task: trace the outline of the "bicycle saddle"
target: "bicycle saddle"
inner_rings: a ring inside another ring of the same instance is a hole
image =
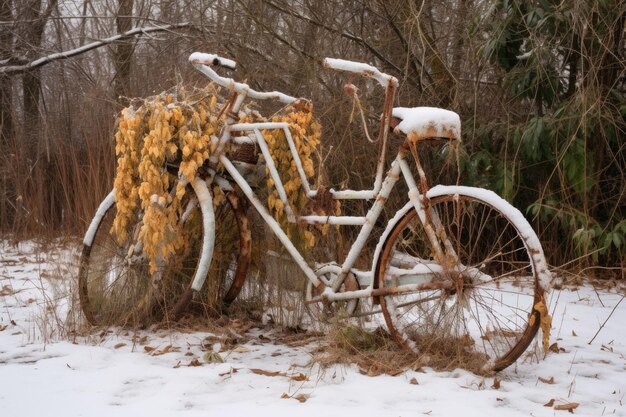
[[[439,108],[427,107],[417,107],[411,108],[401,107],[397,107],[392,109],[392,118],[391,125],[394,129],[394,133],[398,135],[405,135],[411,140],[419,141],[429,139],[436,139],[461,140],[461,124],[459,115],[452,111]]]

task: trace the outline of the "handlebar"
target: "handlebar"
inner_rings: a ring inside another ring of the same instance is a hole
[[[333,58],[325,58],[323,62],[324,67],[337,70],[351,72],[367,77],[373,78],[381,84],[385,89],[392,83],[394,87],[398,87],[398,80],[392,76],[381,72],[375,67],[368,64]]]
[[[213,54],[194,52],[196,53],[192,53],[189,59],[192,63],[197,63],[205,65],[220,66],[233,70],[235,70],[237,65],[235,61]]]
[[[244,94],[252,99],[261,100],[269,99],[278,101],[285,104],[290,104],[295,102],[299,99],[277,91],[267,92],[261,92],[254,90],[247,84],[237,82],[230,78],[219,76],[210,66],[220,66],[231,69],[236,69],[236,62],[213,54],[195,52],[190,55],[189,60],[194,66],[198,70],[219,85],[228,89],[235,91],[239,94]]]

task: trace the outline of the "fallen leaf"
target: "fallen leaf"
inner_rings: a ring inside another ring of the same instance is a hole
[[[126,343],[122,343],[124,342],[120,343],[117,343],[114,347],[114,349],[118,349],[122,347],[126,346]]]
[[[409,382],[410,384],[415,385],[419,385],[419,384],[416,378],[414,376]]]
[[[147,346],[144,346],[144,350],[148,353],[149,353],[155,350],[156,348],[149,346],[145,345]]]
[[[273,377],[278,376],[287,376],[284,372],[274,371],[268,371],[256,368],[250,368],[250,371],[254,373],[255,374]]]
[[[300,382],[301,381],[308,381],[309,379],[307,375],[303,373],[299,373],[295,375],[292,375],[290,378],[291,380]]]
[[[572,331],[572,336],[577,336],[576,332],[573,330]]]
[[[552,352],[557,353],[565,352],[567,351],[563,348],[558,346],[558,345],[556,342],[549,346],[548,350]]]
[[[170,345],[168,345],[160,351],[156,352],[153,353],[153,356],[159,356],[168,353],[172,347],[171,343]]]
[[[0,296],[6,296],[15,294],[15,293],[11,287],[6,285],[2,287],[2,288],[0,291]]]
[[[178,361],[176,365],[173,366],[174,369],[180,368],[181,364],[181,361]]]
[[[495,389],[499,389],[501,385],[501,383],[499,379],[498,378],[494,378],[493,384],[492,384],[491,388]]]
[[[290,396],[286,393],[284,393],[281,395],[281,399],[288,399],[289,397]]]
[[[304,394],[300,394],[292,398],[296,398],[295,399],[302,403],[306,402],[309,397],[308,395]]]
[[[0,325],[0,331],[4,331],[8,326],[9,325]]]
[[[573,410],[577,408],[579,405],[579,403],[573,402],[572,403],[568,403],[560,405],[555,406],[554,409],[557,410],[564,410],[573,413]]]
[[[198,359],[194,359],[186,366],[191,367],[195,367],[202,366],[202,364]]]
[[[554,378],[553,376],[548,379],[549,378],[538,377],[538,380],[546,384],[553,384],[555,383]]]
[[[553,407],[555,401],[554,399],[550,399],[547,403],[542,406],[546,407]]]

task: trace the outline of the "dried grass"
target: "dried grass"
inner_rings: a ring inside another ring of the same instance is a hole
[[[376,376],[382,374],[397,375],[409,370],[418,371],[427,366],[437,371],[449,371],[458,368],[463,368],[480,375],[492,374],[482,369],[487,360],[483,355],[472,350],[464,338],[440,337],[432,340],[416,341],[420,352],[419,354],[404,349],[395,342],[384,329],[379,327],[372,331],[357,327],[336,325],[314,353],[313,361],[317,363],[324,368],[336,364],[354,364],[359,368],[360,372],[369,376]]]

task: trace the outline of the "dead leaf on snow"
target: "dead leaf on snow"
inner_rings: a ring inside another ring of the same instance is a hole
[[[171,345],[167,345],[166,347],[159,351],[156,351],[151,355],[155,356],[159,356],[167,353],[171,350],[173,346],[170,344]]]
[[[198,359],[194,359],[186,366],[191,367],[195,367],[202,366],[202,364]]]
[[[559,347],[557,343],[556,342],[552,344],[551,344],[548,350],[554,353],[557,353],[566,352],[564,348]]]
[[[9,325],[0,325],[0,331],[4,331],[8,326]]]
[[[114,347],[114,349],[118,349],[122,347],[126,346],[126,343],[120,342],[122,343],[117,343]]]
[[[309,379],[307,375],[303,373],[297,373],[299,374],[292,375],[290,378],[291,380],[300,382],[301,381],[308,381]]]
[[[576,332],[573,330],[572,331],[572,336],[577,336]]]
[[[546,407],[553,407],[555,401],[554,399],[550,399],[547,403],[542,406]]]
[[[14,291],[11,286],[4,285],[0,291],[0,296],[4,296],[13,295],[20,291]]]
[[[284,393],[281,395],[281,399],[286,399],[290,398],[288,394],[286,393]]]
[[[549,384],[554,384],[555,382],[553,375],[552,377],[548,378],[538,377],[538,380],[542,382],[542,383]]]
[[[573,414],[573,410],[577,408],[579,405],[579,403],[573,402],[572,403],[568,403],[555,406],[554,409],[557,410],[563,410],[568,411]]]
[[[304,394],[300,394],[298,395],[294,397],[292,397],[302,403],[306,402],[308,400],[309,396],[309,395]]]
[[[176,369],[180,368],[181,364],[181,361],[178,361],[176,365],[173,366],[174,369]]]
[[[413,377],[409,382],[410,384],[415,385],[419,385],[419,384],[415,377]]]
[[[155,350],[157,348],[146,345],[145,347],[144,345],[144,350],[148,353],[149,353]]]
[[[250,368],[250,371],[254,373],[255,374],[273,377],[278,376],[287,376],[286,373],[277,371],[268,371],[256,368]]]

